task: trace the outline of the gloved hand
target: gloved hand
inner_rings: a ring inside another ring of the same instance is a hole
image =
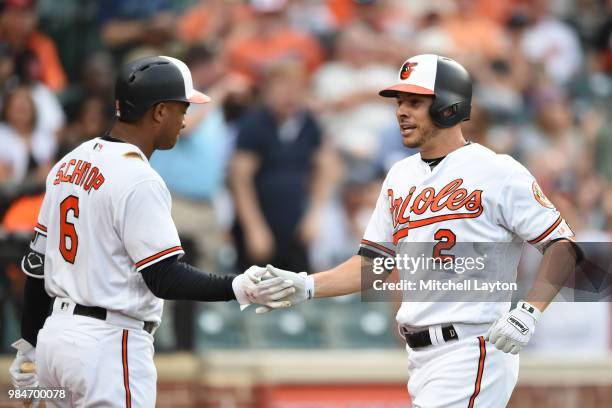
[[[256,266],[252,266],[244,273],[234,278],[232,285],[237,300],[240,305],[241,310],[245,309],[251,304],[258,304],[267,306],[273,308],[286,308],[291,306],[291,302],[285,299],[295,292],[294,283],[281,277],[274,277],[270,279],[262,280],[261,277],[266,273],[266,269]]]
[[[528,343],[535,330],[535,326],[541,316],[541,312],[534,306],[524,301],[519,301],[516,308],[506,313],[494,323],[492,325],[485,336],[485,340],[493,344],[500,350],[507,353],[516,354]]]
[[[9,369],[12,384],[17,389],[25,389],[38,387],[38,380],[36,372],[28,373],[21,373],[21,365],[26,362],[35,363],[35,348],[27,341],[23,339],[20,339],[15,342],[11,346],[18,350],[16,356]]]
[[[301,303],[314,297],[315,286],[313,277],[304,272],[297,273],[277,268],[268,264],[266,268],[267,272],[260,277],[264,281],[279,278],[286,280],[292,281],[295,287],[295,293],[287,298],[291,303],[291,307]],[[256,314],[261,314],[269,312],[279,307],[268,306],[261,306],[256,309]]]

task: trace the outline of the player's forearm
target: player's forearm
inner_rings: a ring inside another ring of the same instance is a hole
[[[206,273],[190,265],[178,261],[177,256],[175,256],[156,263],[142,270],[141,273],[144,281],[153,294],[161,299],[172,300],[217,301],[227,301],[235,299],[235,295],[232,286],[233,276],[222,276]]]
[[[355,255],[345,262],[329,270],[312,275],[315,282],[315,297],[321,298],[339,296],[353,293],[361,291],[361,264],[362,266],[361,256]]]
[[[32,346],[36,347],[38,333],[44,324],[49,312],[51,306],[52,298],[47,295],[44,286],[44,279],[40,279],[27,276],[25,282],[24,293],[23,310],[21,322],[21,337],[29,342]]]
[[[566,240],[563,240],[552,243],[545,251],[533,284],[525,299],[529,303],[537,308],[541,311],[545,310],[565,284],[574,271],[579,258],[576,247],[570,242]]]

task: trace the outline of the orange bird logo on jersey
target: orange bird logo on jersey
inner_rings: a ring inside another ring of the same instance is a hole
[[[534,180],[532,184],[532,189],[535,199],[543,206],[547,208],[553,209],[555,208],[553,204],[546,196],[536,181]]]
[[[411,74],[414,70],[414,67],[419,64],[416,62],[406,62],[402,67],[400,73],[400,80],[404,80],[408,79]]]
[[[388,193],[394,229],[400,227],[393,235],[395,246],[403,238],[408,235],[409,230],[436,223],[456,219],[475,218],[481,215],[483,211],[482,200],[482,190],[476,190],[469,192],[463,186],[463,179],[455,179],[443,187],[438,192],[432,187],[427,187],[415,195],[416,187],[411,187],[407,196],[395,198],[393,190],[389,188]],[[422,215],[428,211],[435,213],[448,209],[450,213],[414,220],[410,219],[412,215]]]

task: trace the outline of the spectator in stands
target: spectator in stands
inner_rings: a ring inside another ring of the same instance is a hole
[[[380,133],[378,143],[373,162],[377,169],[385,173],[386,174],[395,163],[413,154],[417,153],[417,150],[408,148],[403,145],[398,124],[396,123],[391,123]]]
[[[360,24],[364,26],[369,30],[371,38],[378,45],[378,61],[395,65],[399,61],[405,58],[407,54],[406,45],[406,40],[410,37],[414,23],[414,17],[410,12],[405,5],[405,0],[400,1],[378,0],[352,0],[353,4],[352,9],[353,10],[352,23]]]
[[[30,88],[24,86],[20,86],[6,93],[2,107],[0,127],[0,172],[0,183],[11,183],[15,184],[22,183],[27,180],[40,183],[44,182],[46,176],[52,165],[56,148],[56,141],[54,135],[40,130],[36,127],[37,113]]]
[[[315,38],[305,33],[301,33],[290,27],[286,17],[287,0],[251,0],[251,6],[255,17],[240,37],[228,44],[227,59],[230,69],[235,70],[252,78],[257,78],[270,66],[287,61],[294,61],[307,67],[308,71],[312,72],[319,66],[324,58],[321,47]]]
[[[564,85],[576,74],[583,62],[583,58],[577,34],[567,25],[549,13],[549,0],[535,0],[525,4],[529,5],[528,11],[531,24],[526,30],[522,38],[522,51],[530,62],[541,65],[549,77],[557,83]]]
[[[408,17],[406,8],[401,5],[402,1],[372,0],[353,0],[354,5],[353,8],[353,23],[360,23],[370,28],[373,32],[387,35],[391,37],[404,38],[410,28],[406,26],[405,22],[410,20]]]
[[[36,126],[38,132],[56,135],[65,123],[65,116],[56,94],[57,91],[65,89],[65,78],[52,40],[42,33],[34,31],[36,21],[34,3],[28,0],[8,0],[0,16],[0,89],[9,90],[20,83],[29,85],[37,114]]]
[[[354,255],[355,249],[359,244],[379,195],[383,176],[380,172],[380,168],[367,161],[353,162],[347,164],[347,168],[337,196],[330,200],[322,212],[319,233],[310,248],[310,259],[314,270],[326,270]]]
[[[105,51],[101,51],[89,55],[81,66],[78,80],[74,80],[62,95],[62,104],[69,120],[72,121],[77,120],[81,112],[81,105],[90,98],[99,99],[105,102],[107,110],[105,114],[114,116],[114,91],[115,69],[114,63],[111,54]]]
[[[604,12],[605,16],[604,20],[598,28],[594,36],[594,46],[596,50],[596,56],[599,64],[602,68],[602,71],[612,76],[612,41],[609,39],[612,38],[612,0],[606,0],[606,8]]]
[[[167,42],[175,37],[177,17],[172,11],[170,0],[153,0],[149,1],[135,0],[106,0],[99,9],[98,20],[101,29],[102,39],[106,46],[119,61],[125,58],[128,53],[144,46],[155,49],[153,51],[149,49],[147,53],[160,53],[161,49]]]
[[[151,164],[163,178],[173,196],[172,214],[180,236],[194,241],[196,252],[194,264],[205,270],[214,270],[219,242],[219,230],[213,203],[222,189],[231,147],[230,135],[223,109],[226,98],[231,94],[248,92],[249,85],[243,77],[226,74],[224,65],[212,50],[202,47],[193,47],[185,59],[192,73],[195,88],[205,90],[212,99],[211,103],[199,106],[195,105],[191,106],[186,117],[186,125],[176,146],[170,150],[156,152],[151,159]]]
[[[458,57],[465,56],[465,59],[475,60],[498,58],[504,55],[505,49],[505,43],[501,26],[494,21],[478,14],[476,0],[456,0],[456,12],[448,16],[443,23],[444,28],[449,34],[454,47],[453,53]],[[469,30],[465,29],[469,26]]]
[[[98,11],[100,7],[105,7],[107,2],[98,0],[51,0],[37,0],[37,13],[39,30],[45,33],[54,40],[65,72],[71,82],[80,75],[83,63],[87,61],[90,55],[101,50],[102,46],[100,30],[98,23]]]
[[[58,152],[56,156],[59,159],[82,143],[93,138],[101,136],[104,132],[110,128],[111,120],[112,117],[108,114],[108,105],[106,100],[97,96],[89,96],[81,103],[79,112],[75,120],[68,125],[61,135],[59,142]]]
[[[588,151],[581,133],[574,123],[570,105],[566,95],[561,89],[552,87],[545,87],[535,91],[533,99],[534,118],[533,123],[522,126],[517,133],[516,153],[518,158],[534,174],[543,190],[556,205],[555,196],[559,194],[570,198],[572,207],[577,204],[574,199],[579,192],[578,187],[580,183],[580,167],[584,162],[591,163],[586,155]]]
[[[422,3],[420,11],[413,17],[415,18],[414,31],[410,34],[411,42],[410,46],[414,49],[406,54],[417,54],[434,53],[440,55],[452,55],[454,47],[450,34],[442,24],[443,20],[442,16],[450,11],[444,9],[444,3],[434,2]]]
[[[36,123],[37,131],[57,137],[59,133],[63,128],[66,122],[66,116],[58,98],[46,85],[38,81],[32,81],[30,82],[24,82],[30,89],[35,106],[37,118]]]
[[[112,119],[115,59],[132,58],[135,52],[170,55],[190,46],[188,60],[196,86],[214,97],[211,104],[190,108],[179,143],[174,150],[155,153],[150,163],[163,175],[174,197],[173,213],[187,253],[199,265],[211,270],[220,258],[219,236],[234,223],[231,203],[218,204],[217,197],[224,197],[229,164],[237,216],[232,230],[241,267],[272,262],[289,269],[306,269],[308,254],[320,270],[353,252],[380,186],[373,169],[386,168],[412,152],[401,145],[393,108],[376,96],[380,86],[397,75],[396,67],[407,55],[432,52],[460,59],[475,79],[471,120],[462,125],[469,138],[500,153],[511,153],[536,175],[543,190],[582,240],[609,239],[612,232],[612,74],[612,0],[232,0],[0,0],[0,220],[0,233],[31,230],[41,198],[30,184],[42,181],[53,159],[69,148],[102,133]],[[534,337],[532,351],[556,348],[565,353],[604,352],[610,316],[599,307],[583,309],[569,305],[551,316]],[[8,241],[0,242],[0,321],[6,339],[11,327],[4,319],[11,309],[1,309],[12,294],[21,291],[17,251]],[[164,334],[175,333],[167,348],[192,349],[195,312],[192,304],[176,302],[155,341],[163,343]],[[591,316],[567,328],[565,338],[550,344],[562,316]],[[331,159],[325,139],[339,147],[343,153],[337,163]],[[252,84],[261,86],[263,106],[254,106]],[[586,330],[595,333],[588,341],[575,345],[576,335]],[[228,72],[241,72],[251,80],[251,86]],[[343,179],[335,183],[335,167],[345,168]],[[338,192],[336,199],[326,199],[334,182]],[[192,5],[182,16],[177,9]]]
[[[395,108],[378,95],[378,90],[398,74],[396,68],[380,63],[376,57],[376,49],[378,45],[370,34],[369,29],[361,25],[355,24],[345,28],[340,34],[337,41],[335,57],[320,67],[313,77],[313,85],[315,93],[322,106],[320,110],[326,133],[330,135],[335,146],[343,153],[356,158],[372,160],[377,148],[379,135],[395,118]]]
[[[185,59],[190,69],[195,88],[205,90],[212,100],[208,105],[191,105],[185,119],[185,127],[174,149],[156,152],[151,159],[151,164],[162,177],[168,186],[173,198],[172,215],[183,246],[187,245],[186,250],[191,263],[207,271],[218,271],[218,261],[221,239],[220,218],[216,212],[215,201],[222,192],[232,143],[231,133],[223,107],[228,96],[249,91],[249,85],[243,77],[226,73],[224,64],[212,49],[196,45],[189,50]],[[166,346],[181,350],[193,350],[196,302],[187,301],[165,302],[166,316],[173,316],[162,324],[161,330],[167,340]]]
[[[494,121],[506,123],[520,120],[525,114],[524,102],[522,92],[524,80],[517,80],[517,68],[514,63],[504,58],[496,58],[492,59],[486,59],[484,64],[479,64],[478,77],[479,81],[475,84],[474,89],[475,98],[479,103],[491,116]]]
[[[243,121],[238,136],[236,151],[231,164],[230,182],[237,214],[233,234],[238,251],[239,270],[253,264],[273,263],[300,270],[308,270],[307,247],[317,234],[320,211],[328,196],[333,182],[333,158],[323,139],[323,134],[317,120],[304,106],[307,98],[305,69],[299,65],[286,63],[269,68],[262,85],[264,105],[252,111]]]
[[[253,18],[251,8],[247,5],[242,4],[238,2],[229,2],[225,0],[200,0],[197,4],[187,10],[180,18],[178,24],[178,37],[182,40],[189,44],[199,44],[220,45],[230,37],[234,35],[240,35],[242,28],[248,25],[249,20]]]
[[[0,19],[0,41],[7,43],[15,59],[15,69],[22,80],[31,81],[40,81],[53,91],[57,93],[63,90],[66,85],[67,81],[55,44],[51,38],[37,30],[36,5],[36,0],[5,0]]]
[[[317,38],[321,44],[327,45],[333,36],[338,31],[338,26],[334,15],[329,6],[328,2],[316,0],[294,0],[289,3],[287,17],[292,27],[299,31],[309,33]]]

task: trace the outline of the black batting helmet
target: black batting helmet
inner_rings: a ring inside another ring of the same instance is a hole
[[[449,58],[431,54],[426,54],[413,57],[404,62],[399,72],[399,82],[379,92],[382,97],[395,97],[398,92],[403,92],[428,95],[434,95],[434,100],[429,110],[432,121],[441,128],[447,128],[469,119],[471,110],[472,82],[469,74],[465,68],[457,62]]]
[[[135,60],[126,64],[120,69],[115,86],[115,100],[116,116],[123,122],[134,122],[141,118],[148,109],[157,103],[167,101],[179,101],[191,103],[208,103],[211,99],[206,95],[193,89],[191,74],[185,63],[177,59],[165,56],[152,56]]]

